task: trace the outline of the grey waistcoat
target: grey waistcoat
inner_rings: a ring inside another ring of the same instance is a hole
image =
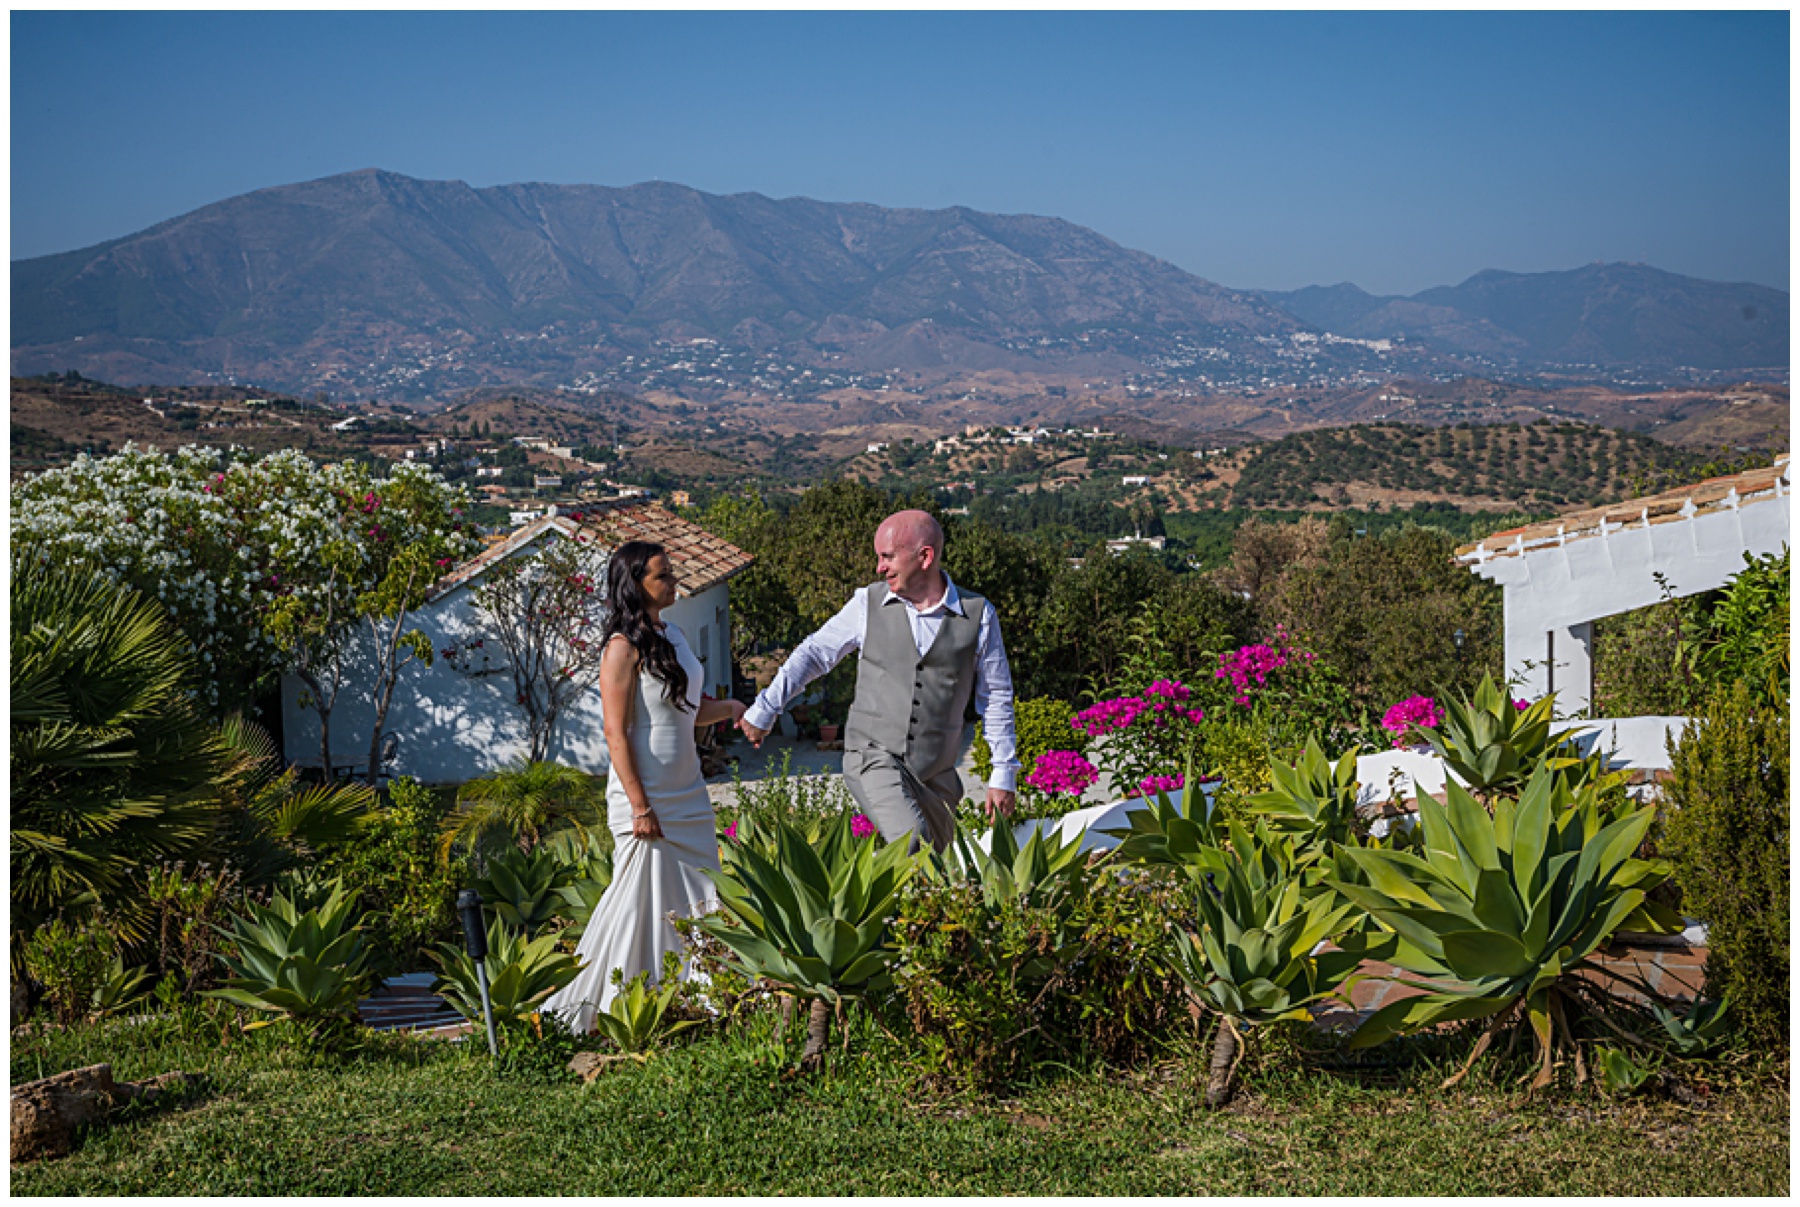
[[[884,606],[889,590],[879,582],[868,589],[865,637],[860,655],[856,690],[846,727],[846,751],[881,751],[900,757],[922,781],[951,770],[958,760],[963,716],[974,686],[979,628],[986,601],[981,597],[959,592],[964,615],[947,612],[935,640],[922,658],[917,652],[905,603]]]

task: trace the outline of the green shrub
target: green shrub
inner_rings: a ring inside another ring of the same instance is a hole
[[[317,866],[320,875],[337,879],[356,894],[366,914],[364,924],[370,948],[372,966],[385,973],[411,972],[423,967],[423,954],[434,944],[459,933],[454,903],[457,891],[467,883],[466,861],[440,862],[436,850],[441,824],[448,807],[443,797],[408,777],[390,783],[386,804],[370,812],[355,840],[328,853]]]
[[[183,862],[151,868],[145,878],[145,892],[152,914],[152,934],[157,950],[158,967],[164,976],[174,975],[181,992],[190,995],[217,986],[222,925],[229,909],[241,899],[240,877],[232,869],[213,871],[208,863],[197,864],[190,873]]]
[[[763,830],[773,830],[783,823],[807,829],[853,809],[854,803],[840,776],[798,774],[792,770],[792,749],[783,749],[781,763],[760,780],[743,780],[735,766],[733,773],[734,803],[719,810],[718,820],[721,828],[745,819]]]
[[[1070,1062],[1089,1056],[1116,1063],[1131,1063],[1189,1018],[1168,959],[1170,936],[1167,920],[1181,900],[1168,875],[1063,856],[1055,842],[1020,851],[996,846],[997,860],[941,865],[938,874],[917,877],[902,891],[892,941],[896,947],[895,990],[913,1030],[912,1049],[932,1079],[985,1089],[1001,1089],[1042,1058]]]
[[[1749,686],[1741,682],[1716,696],[1689,725],[1673,749],[1673,778],[1667,789],[1668,814],[1662,850],[1673,862],[1687,912],[1707,922],[1709,942],[1707,981],[1710,996],[1729,996],[1740,1025],[1764,1042],[1785,1045],[1788,1033],[1789,987],[1789,717],[1785,702],[1778,708],[1758,703]]]
[[[117,950],[115,937],[103,923],[92,921],[73,924],[59,917],[36,929],[25,942],[23,950],[24,968],[42,986],[43,999],[59,1024],[71,1025],[89,1014],[94,994],[104,984]]]
[[[1683,642],[1683,652],[1705,689],[1713,690],[1741,680],[1748,683],[1764,702],[1786,707],[1789,691],[1790,556],[1785,548],[1780,555],[1745,556],[1746,567],[1729,581],[1722,597],[1709,614],[1691,621]]]
[[[1699,599],[1667,599],[1656,604],[1594,622],[1593,709],[1594,716],[1686,715],[1696,704],[1701,690],[1681,654],[1681,636],[1690,614],[1701,610]]]

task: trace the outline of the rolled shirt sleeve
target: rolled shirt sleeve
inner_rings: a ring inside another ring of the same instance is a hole
[[[975,684],[973,690],[975,710],[982,719],[984,735],[990,747],[992,764],[987,786],[991,789],[1015,791],[1019,763],[1017,759],[1012,679],[996,612],[991,602],[987,602],[979,625]]]
[[[867,610],[867,590],[866,586],[857,590],[848,604],[797,647],[745,713],[744,722],[760,730],[772,730],[778,718],[788,705],[808,684],[827,673],[852,652],[860,649],[864,641]],[[1010,725],[1010,683],[1008,679],[1008,716]]]

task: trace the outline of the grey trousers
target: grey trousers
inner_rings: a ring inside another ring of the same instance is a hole
[[[954,808],[964,792],[961,777],[954,767],[927,780],[921,780],[901,757],[878,751],[845,751],[843,762],[845,784],[862,812],[873,821],[885,841],[894,842],[909,838],[909,849],[916,853],[922,839],[936,850],[944,851],[953,839],[955,829]]]

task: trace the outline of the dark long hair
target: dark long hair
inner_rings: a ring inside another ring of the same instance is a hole
[[[608,561],[606,592],[607,618],[602,642],[617,634],[623,634],[640,655],[642,672],[647,672],[664,686],[664,699],[681,711],[687,711],[688,677],[670,640],[651,620],[642,582],[652,558],[667,553],[661,545],[642,541],[629,541],[613,551]]]

